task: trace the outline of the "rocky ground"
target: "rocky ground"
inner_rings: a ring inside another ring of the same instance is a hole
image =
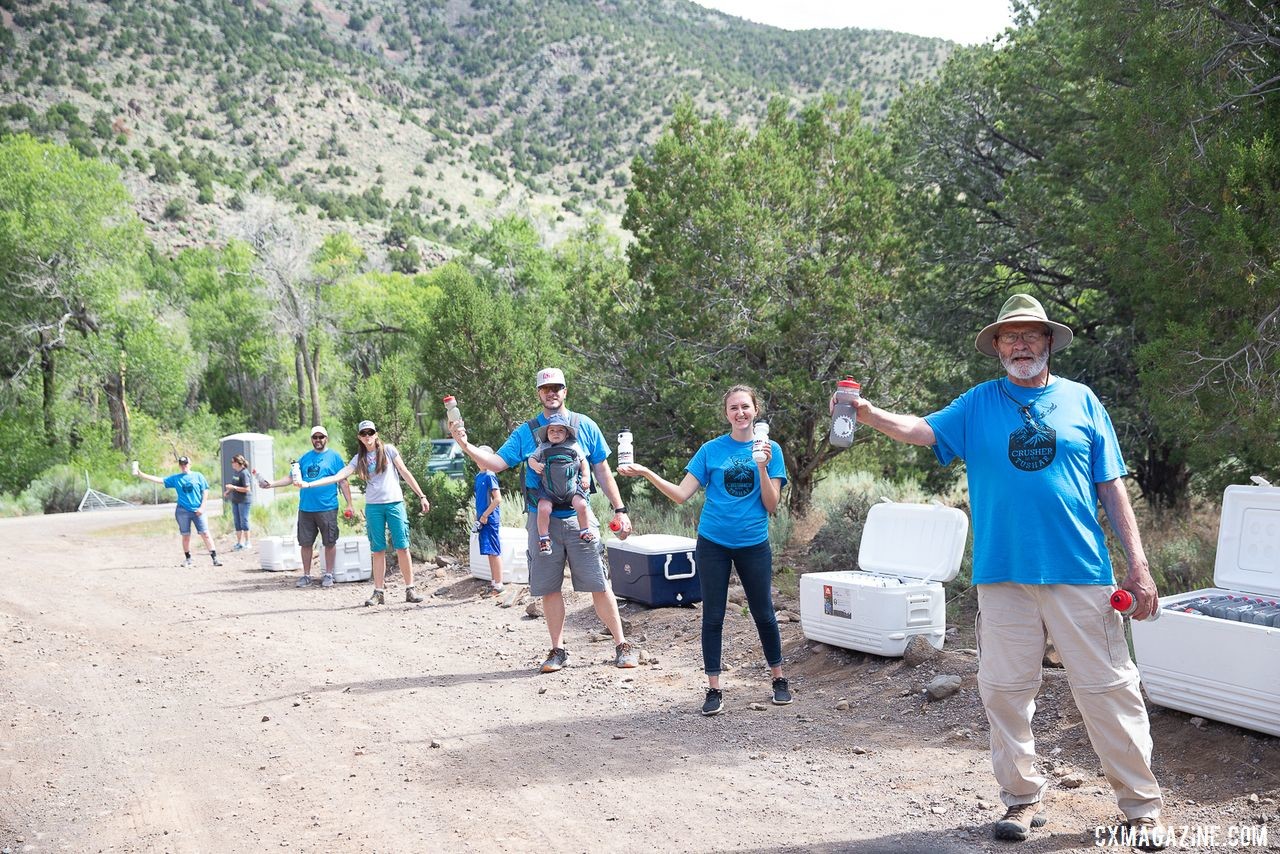
[[[409,605],[394,582],[385,607],[363,608],[367,583],[297,590],[292,575],[261,572],[254,553],[226,553],[222,569],[198,554],[195,570],[179,569],[170,509],[0,520],[0,851],[713,851],[1095,851],[1095,827],[1114,821],[1116,810],[1060,670],[1048,668],[1036,718],[1039,756],[1052,776],[1050,822],[1032,841],[1016,847],[989,840],[990,824],[1002,811],[990,772],[969,624],[958,620],[944,654],[890,660],[805,641],[797,622],[783,622],[786,664],[797,697],[793,706],[773,707],[751,620],[734,610],[726,634],[726,714],[702,719],[697,609],[622,608],[632,636],[646,652],[644,666],[618,671],[587,596],[569,597],[569,668],[555,675],[535,674],[547,646],[545,625],[520,592],[495,599],[459,567],[419,568],[425,603]],[[1270,850],[1280,850],[1280,740],[1153,708],[1157,772],[1166,788],[1168,820],[1201,832],[1198,848],[1209,848],[1206,828],[1215,827],[1222,848],[1233,828],[1266,828]],[[959,687],[937,700],[925,688],[940,675]]]

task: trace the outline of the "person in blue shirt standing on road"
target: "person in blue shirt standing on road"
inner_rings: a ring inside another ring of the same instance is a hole
[[[222,566],[209,533],[203,508],[205,496],[210,487],[203,473],[190,471],[190,459],[184,455],[178,458],[179,473],[162,478],[138,471],[137,477],[175,490],[177,498],[175,517],[182,540],[184,559],[181,566],[192,567],[190,548],[190,531],[193,522],[210,553],[213,565]]]
[[[922,418],[883,411],[863,397],[856,400],[857,420],[897,441],[932,448],[941,465],[962,458],[966,466],[974,533],[972,580],[978,592],[979,692],[990,724],[991,760],[1007,812],[992,827],[994,838],[1020,842],[1046,823],[1047,778],[1037,769],[1032,727],[1047,637],[1054,640],[1087,733],[1124,816],[1123,838],[1143,851],[1167,848],[1172,835],[1159,817],[1163,799],[1151,766],[1153,744],[1136,668],[1130,659],[1122,618],[1108,603],[1115,588],[1111,562],[1097,510],[1100,503],[1126,555],[1128,568],[1121,584],[1139,603],[1133,619],[1145,619],[1161,606],[1123,479],[1127,475],[1115,429],[1103,404],[1088,386],[1051,374],[1051,355],[1072,343],[1072,329],[1049,319],[1039,301],[1026,294],[1014,294],[976,338],[977,351],[997,359],[1005,375],[973,387],[939,411]]]
[[[704,487],[707,492],[698,525],[695,559],[703,601],[701,644],[708,687],[701,714],[708,717],[724,711],[721,686],[722,638],[731,570],[737,569],[772,677],[772,703],[786,706],[794,700],[782,670],[783,658],[780,634],[772,601],[772,554],[768,534],[768,518],[779,506],[781,489],[787,482],[783,453],[775,441],[755,442],[753,429],[760,412],[754,388],[735,384],[722,397],[723,412],[732,430],[702,445],[687,465],[685,476],[678,486],[637,463],[619,465],[620,475],[645,478],[670,499],[681,505]]]
[[[352,501],[350,487],[345,479],[336,484],[300,490],[297,526],[297,533],[303,574],[296,584],[300,589],[312,584],[311,571],[314,544],[318,534],[324,546],[324,571],[320,585],[327,588],[333,585],[337,542],[339,535],[337,516],[338,504],[338,489],[342,491],[348,516],[352,515]],[[329,435],[324,427],[317,425],[311,431],[312,448],[298,460],[302,480],[307,483],[331,476],[342,469],[346,463],[339,453],[327,447]],[[291,478],[287,476],[274,481],[260,480],[259,485],[264,488],[273,488],[292,484]]]
[[[552,646],[539,671],[545,674],[560,671],[566,666],[568,655],[563,638],[566,613],[563,592],[564,568],[568,564],[574,591],[591,592],[595,611],[615,641],[615,667],[637,668],[639,651],[626,640],[617,602],[606,576],[598,530],[590,541],[581,539],[574,510],[553,510],[549,534],[553,545],[549,555],[539,552],[535,494],[539,477],[526,465],[523,479],[529,548],[529,593],[541,598]],[[597,424],[585,415],[566,410],[567,389],[563,372],[557,368],[544,368],[536,374],[537,393],[542,406],[538,415],[514,429],[495,454],[469,443],[464,422],[450,421],[449,429],[458,446],[480,466],[496,473],[523,464],[538,447],[533,430],[546,424],[552,415],[564,415],[578,432],[578,439],[603,493],[612,505],[620,540],[631,534],[631,524],[608,462],[610,450]],[[598,529],[598,522],[591,516],[592,527]]]
[[[496,595],[504,590],[501,540],[500,533],[500,505],[502,500],[499,482],[495,474],[482,466],[474,481],[475,509],[477,520],[477,532],[479,553],[487,557],[491,574],[490,592]],[[477,449],[487,454],[493,454],[493,449],[486,445]]]

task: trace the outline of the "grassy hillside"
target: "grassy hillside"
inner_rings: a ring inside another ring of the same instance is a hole
[[[691,98],[702,108],[751,123],[775,93],[802,101],[822,91],[858,92],[867,114],[881,115],[902,84],[930,75],[948,54],[949,43],[906,35],[856,30],[789,32],[737,20],[682,0],[337,0],[271,3],[260,0],[138,0],[27,2],[1,0],[0,122],[3,128],[71,142],[84,153],[107,158],[123,166],[139,211],[162,246],[177,247],[217,239],[219,224],[249,190],[264,190],[295,201],[314,216],[395,248],[416,235],[447,244],[472,220],[518,210],[552,234],[595,210],[617,224],[633,157],[655,138],[680,98]]]

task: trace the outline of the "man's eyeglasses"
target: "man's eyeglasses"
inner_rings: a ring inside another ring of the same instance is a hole
[[[546,385],[539,387],[539,392],[549,392],[558,393],[563,392],[565,386],[561,385]]]
[[[999,342],[1007,346],[1015,344],[1020,339],[1029,345],[1036,345],[1041,343],[1049,338],[1051,334],[1041,330],[1031,330],[1022,332],[1002,332],[995,336]]]
[[[376,431],[372,430],[364,430],[359,432],[359,436],[364,437],[368,437],[376,435]]]
[[[320,434],[316,434],[311,437],[313,442],[318,441],[326,441],[328,438]]]

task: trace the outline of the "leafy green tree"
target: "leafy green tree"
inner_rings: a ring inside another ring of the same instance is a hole
[[[142,232],[116,168],[103,162],[87,160],[65,147],[41,143],[21,134],[0,140],[0,375],[11,401],[33,377],[38,377],[45,442],[52,444],[63,439],[56,427],[54,413],[64,379],[57,370],[61,357],[92,350],[123,290],[136,283],[136,265],[143,246]]]
[[[834,381],[845,372],[878,377],[892,353],[891,273],[898,263],[899,242],[893,227],[894,186],[886,175],[887,149],[882,139],[861,119],[856,102],[844,109],[827,97],[792,114],[783,100],[771,102],[765,121],[753,135],[717,118],[701,120],[688,102],[681,105],[650,156],[636,159],[624,223],[637,237],[628,252],[633,285],[618,294],[620,309],[606,318],[616,345],[613,387],[624,393],[618,400],[645,401],[646,406],[629,406],[629,425],[643,428],[648,446],[668,449],[667,463],[683,462],[701,442],[726,429],[719,397],[728,386],[744,381],[760,390],[774,438],[784,447],[791,481],[790,507],[803,513],[820,467],[837,452],[826,444],[827,397]]]

